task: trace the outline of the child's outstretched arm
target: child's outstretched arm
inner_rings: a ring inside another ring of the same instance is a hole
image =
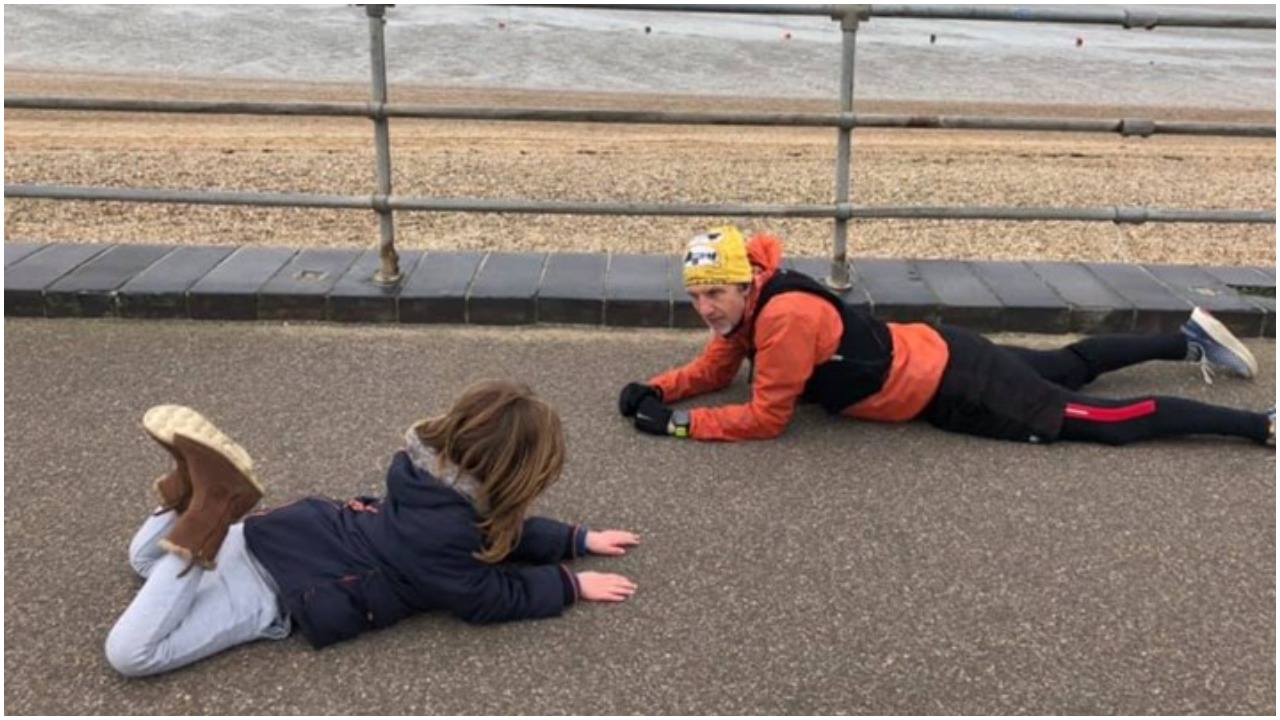
[[[616,530],[594,531],[582,525],[568,525],[548,518],[534,517],[526,520],[522,529],[521,540],[508,558],[513,561],[551,563],[574,559],[589,554],[605,556],[621,556],[640,543],[639,536],[628,531]],[[636,584],[625,576],[612,573],[588,572],[572,573],[567,567],[561,566],[563,571],[573,583],[575,599],[593,602],[621,602],[629,598],[636,590]]]
[[[431,578],[433,593],[457,616],[468,623],[485,624],[558,616],[569,606],[578,600],[598,602],[617,602],[627,599],[635,590],[635,584],[622,575],[595,572],[575,573],[562,563],[532,566],[488,565],[472,560],[468,564],[462,556],[455,556],[452,568]]]
[[[628,578],[619,574],[590,572],[577,573],[580,598],[585,601],[600,602],[618,602],[625,601],[633,595],[637,586]]]
[[[623,556],[627,551],[640,543],[640,537],[632,532],[617,530],[605,530],[603,531],[588,531],[586,535],[586,549],[590,554],[609,556]]]
[[[502,564],[490,565],[477,560],[469,543],[438,547],[423,555],[433,558],[414,572],[411,581],[429,594],[440,599],[455,615],[469,623],[482,624],[557,616],[576,601],[615,602],[626,600],[635,592],[636,586],[630,579],[618,574],[593,572],[574,573],[564,562],[587,553],[616,556],[639,544],[639,536],[626,531],[612,530],[596,532],[579,525],[570,525],[545,518],[533,517],[525,521],[518,546]]]
[[[515,562],[550,563],[582,557],[588,554],[615,556],[623,555],[630,548],[639,544],[640,538],[633,533],[619,530],[594,531],[583,525],[570,525],[544,517],[531,517],[524,521],[519,542],[508,557]]]

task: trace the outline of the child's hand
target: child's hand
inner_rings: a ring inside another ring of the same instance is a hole
[[[620,602],[629,598],[636,591],[636,585],[629,579],[621,575],[608,573],[588,572],[577,573],[581,600],[597,602]]]
[[[640,541],[639,536],[627,531],[612,530],[604,531],[588,531],[586,539],[586,547],[591,554],[602,555],[619,556],[625,554],[628,548],[638,545]]]

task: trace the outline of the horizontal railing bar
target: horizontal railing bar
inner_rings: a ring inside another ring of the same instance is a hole
[[[153,188],[109,188],[51,185],[5,184],[4,197],[74,200],[213,205],[236,205],[282,207],[305,207],[343,209],[374,209],[374,196],[354,196],[289,193],[189,190],[177,190]]]
[[[688,5],[674,4],[639,5],[627,4],[547,4],[539,7],[636,11],[648,11],[667,12],[672,11],[706,13],[776,15],[791,16],[820,16],[831,17],[841,11],[837,8],[870,7],[848,5],[844,6],[815,4],[807,5],[767,4],[752,5],[730,4],[725,5],[711,4],[692,4]]]
[[[1275,224],[1275,211],[1191,210],[1171,210],[1155,208],[1117,206],[1086,208],[955,207],[902,206],[898,207],[876,207],[854,208],[850,217],[869,219],[932,219],[965,220],[1052,221],[1106,221],[1120,223],[1167,222],[1234,223]]]
[[[1129,118],[1119,119],[1043,118],[1019,117],[927,115],[885,115],[859,114],[854,117],[854,127],[904,128],[909,129],[969,129],[1015,131],[1050,132],[1117,133],[1124,135],[1195,135],[1275,138],[1275,125],[1235,123],[1217,123],[1186,121],[1165,121]]]
[[[376,209],[380,207],[401,211],[663,216],[715,216],[896,219],[1108,221],[1125,223],[1164,222],[1244,223],[1275,223],[1275,211],[1203,210],[1173,210],[1139,207],[1055,208],[884,206],[737,204],[687,204],[483,199],[316,195],[297,193],[275,193],[127,188],[99,188],[51,185],[5,184],[4,197],[16,198],[288,207],[313,207],[347,209]]]
[[[217,114],[372,117],[377,109],[369,103],[242,102],[120,99],[116,98],[93,98],[4,96],[5,109],[21,109],[190,114]]]
[[[1149,11],[1145,8],[1079,9],[1066,10],[1031,6],[974,6],[874,4],[870,6],[870,17],[881,17],[1081,24],[1113,24],[1128,28],[1143,28],[1165,26],[1242,29],[1276,29],[1276,18],[1230,12],[1194,13]]]
[[[5,108],[121,112],[149,112],[302,116],[382,117],[501,121],[764,126],[935,129],[972,129],[1018,131],[1112,133],[1145,135],[1160,134],[1250,137],[1276,137],[1276,125],[1120,119],[1044,118],[1022,117],[814,113],[726,113],[538,108],[493,108],[399,104],[331,103],[181,101],[14,96],[4,98]]]
[[[957,20],[1118,25],[1127,28],[1148,28],[1160,26],[1242,29],[1275,29],[1275,18],[1239,13],[1193,13],[1148,11],[1144,8],[1080,9],[1059,9],[1028,6],[972,6],[881,4],[859,5],[672,5],[627,5],[552,5],[543,7],[582,7],[617,10],[698,12],[703,13],[754,14],[838,17],[847,12],[866,18],[950,19]]]

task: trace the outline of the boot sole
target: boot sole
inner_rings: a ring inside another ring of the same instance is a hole
[[[1248,378],[1254,378],[1257,373],[1257,363],[1251,352],[1231,333],[1229,329],[1209,313],[1196,306],[1192,311],[1191,319],[1207,332],[1212,339],[1230,350],[1239,357],[1245,363],[1249,370]]]
[[[150,408],[143,417],[143,426],[151,436],[175,452],[174,437],[177,433],[223,456],[261,492],[265,494],[264,488],[254,473],[252,459],[246,451],[195,410],[184,406],[172,405],[163,405]]]

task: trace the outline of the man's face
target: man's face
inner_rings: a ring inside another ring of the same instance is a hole
[[[713,331],[721,336],[726,335],[736,327],[743,317],[746,307],[749,286],[741,285],[706,285],[686,288],[696,311]]]

